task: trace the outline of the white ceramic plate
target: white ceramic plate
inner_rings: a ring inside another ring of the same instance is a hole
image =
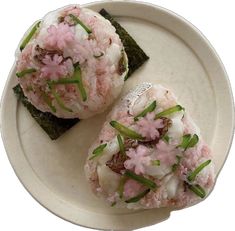
[[[217,55],[209,43],[197,29],[184,19],[170,11],[162,8],[144,3],[127,1],[113,2],[109,1],[89,4],[85,6],[97,11],[105,7],[128,31],[150,57],[149,61],[144,65],[126,82],[123,92],[124,94],[138,83],[145,81],[162,84],[173,90],[181,102],[185,106],[201,129],[203,136],[214,152],[214,159],[217,173],[221,170],[228,153],[232,138],[234,124],[233,103],[232,95],[228,79],[222,64]],[[140,211],[130,211],[111,208],[92,195],[89,186],[85,180],[83,168],[87,153],[87,149],[95,138],[105,118],[105,113],[94,118],[82,121],[72,128],[56,141],[51,141],[26,110],[13,94],[12,87],[16,85],[15,68],[13,67],[8,79],[2,99],[2,137],[11,163],[16,173],[23,184],[36,200],[53,213],[67,220],[80,225],[100,229],[134,229],[154,224],[168,218],[170,214],[170,209],[159,209]]]

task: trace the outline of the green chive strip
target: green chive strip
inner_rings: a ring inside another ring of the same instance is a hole
[[[86,101],[87,99],[87,95],[82,81],[82,77],[81,70],[79,64],[75,64],[74,66],[75,70],[74,72],[73,79],[75,79],[79,82],[77,84],[83,101]]]
[[[165,143],[169,143],[170,137],[168,135],[164,135],[162,138],[162,139]]]
[[[125,147],[121,136],[122,135],[118,134],[117,137],[118,142],[120,151],[121,154],[125,156],[126,155],[125,151]]]
[[[198,135],[196,134],[195,133],[189,142],[187,146],[187,148],[192,148],[193,147],[198,143],[199,139]]]
[[[134,121],[138,121],[139,117],[143,117],[147,115],[146,114],[155,110],[156,106],[157,106],[156,101],[153,101],[150,105],[146,107],[143,111],[136,116],[134,117]]]
[[[74,83],[78,84],[79,80],[78,82],[78,79],[72,78],[62,78],[56,81],[54,80],[51,81],[48,81],[48,83],[52,85],[67,84],[74,84]]]
[[[191,138],[191,134],[187,134],[182,137],[182,141],[180,145],[177,147],[180,147],[184,149],[185,151],[189,143]]]
[[[176,154],[177,162],[176,163],[172,165],[172,172],[175,172],[179,166],[180,162],[182,157],[177,155]]]
[[[188,177],[187,178],[189,182],[194,181],[198,173],[200,173],[200,171],[201,171],[207,166],[211,163],[211,160],[208,160],[204,162],[197,167],[194,171],[190,173]]]
[[[124,198],[123,197],[124,187],[126,182],[128,178],[126,176],[122,176],[122,177],[119,183],[118,190],[117,189],[120,199]]]
[[[33,73],[37,71],[35,68],[28,68],[30,69],[26,69],[20,72],[17,72],[16,75],[18,78],[21,78],[28,74],[29,74]]]
[[[160,166],[160,160],[153,160],[151,161],[152,165],[156,166]]]
[[[129,199],[124,202],[128,203],[134,203],[139,201],[140,200],[150,192],[150,189],[148,189],[140,193],[136,196]]]
[[[111,207],[114,207],[117,203],[115,200],[111,205]]]
[[[156,119],[167,116],[174,113],[185,109],[181,106],[179,105],[175,105],[177,106],[172,107],[161,112],[157,114],[156,113],[155,119]]]
[[[127,170],[124,175],[144,185],[153,190],[156,189],[157,186],[156,183],[151,180],[148,179],[142,176],[138,175],[135,174],[135,173],[128,170]]]
[[[52,94],[60,107],[64,110],[69,112],[73,112],[71,109],[65,106],[62,100],[58,94],[50,83],[48,83],[48,85],[50,89]]]
[[[52,105],[52,102],[48,95],[44,92],[42,92],[42,95],[43,99],[49,107],[50,107],[51,111],[55,113],[56,112],[56,108]]]
[[[133,130],[130,129],[121,124],[116,121],[112,121],[111,120],[110,125],[114,128],[124,136],[128,137],[132,139],[139,140],[144,140],[144,137],[143,137],[139,134]]]
[[[86,26],[80,19],[72,14],[70,14],[68,15],[72,18],[71,19],[77,24],[75,25],[80,24],[83,28],[88,34],[92,33],[91,29]]]
[[[93,150],[92,154],[94,154],[88,159],[91,160],[98,156],[102,154],[107,145],[107,143],[103,144],[102,144],[98,146],[98,147]]]
[[[198,185],[189,185],[188,183],[188,188],[198,196],[202,198],[204,198],[206,196],[206,192],[205,191],[201,186],[197,184]]]
[[[21,45],[20,46],[20,50],[22,51],[24,49],[31,39],[36,32],[39,27],[39,26],[41,22],[42,21],[40,21],[36,23],[33,27],[29,33],[24,39]]]

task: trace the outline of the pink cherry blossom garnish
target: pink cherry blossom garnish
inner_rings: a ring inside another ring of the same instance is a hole
[[[137,126],[137,129],[140,134],[144,137],[149,140],[149,139],[154,140],[160,136],[158,129],[163,128],[164,126],[163,121],[164,120],[160,119],[155,120],[155,114],[154,112],[150,112],[152,113],[148,113],[145,117],[140,118],[139,121],[136,122]]]
[[[52,77],[50,78],[55,79],[58,77],[62,76],[66,76],[68,73],[67,62],[61,62],[63,61],[63,57],[58,55],[59,54],[55,54],[53,57],[46,55],[44,59],[42,61],[45,65],[41,68],[41,72],[43,77]]]
[[[126,152],[127,156],[131,159],[126,160],[124,163],[124,167],[127,169],[132,170],[132,169],[134,170],[136,174],[144,174],[145,172],[145,166],[146,166],[150,165],[151,161],[151,157],[149,155],[149,150],[144,145],[140,145],[135,149],[131,148]]]
[[[64,23],[60,23],[57,28],[55,25],[51,25],[48,29],[47,28],[48,34],[45,39],[45,44],[51,48],[58,49],[62,50],[63,49],[70,43],[73,41],[74,41],[74,32],[69,25]]]

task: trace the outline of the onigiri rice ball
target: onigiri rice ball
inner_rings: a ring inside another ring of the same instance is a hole
[[[199,202],[206,197],[213,187],[215,180],[215,174],[211,150],[201,137],[199,128],[194,123],[184,108],[178,104],[177,99],[171,91],[160,85],[153,85],[149,83],[143,83],[118,102],[108,116],[96,140],[89,149],[87,161],[85,167],[85,172],[89,183],[93,192],[98,196],[102,198],[112,206],[119,207],[124,207],[130,209],[146,209],[166,207],[177,208],[183,208]]]
[[[30,32],[26,35],[21,44],[20,48],[21,52],[17,52],[17,73],[18,79],[25,95],[36,108],[43,112],[49,112],[58,117],[65,118],[79,118],[84,119],[104,111],[114,100],[119,95],[124,84],[124,78],[128,71],[128,60],[122,43],[119,37],[111,23],[99,14],[87,8],[82,8],[78,5],[71,5],[48,13],[40,22],[36,23]]]

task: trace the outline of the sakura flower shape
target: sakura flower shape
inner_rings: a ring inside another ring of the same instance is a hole
[[[46,45],[52,48],[61,50],[65,48],[67,44],[68,44],[74,40],[74,33],[69,25],[64,23],[60,23],[57,28],[55,25],[51,25],[48,29],[48,34],[45,40]]]
[[[152,113],[148,113],[145,117],[139,119],[139,121],[137,121],[137,128],[139,133],[144,137],[149,140],[154,140],[160,136],[158,129],[162,128],[164,127],[162,119],[159,119],[155,120],[155,114],[154,112],[150,112]]]
[[[165,164],[169,166],[174,164],[175,162],[176,164],[176,155],[180,154],[179,153],[179,152],[174,145],[170,144],[167,143],[161,140],[156,144],[156,148],[155,157],[156,159],[160,160],[160,162]]]
[[[41,72],[43,77],[49,77],[53,79],[55,79],[61,76],[66,76],[68,72],[67,67],[67,65],[70,63],[66,62],[62,63],[63,59],[63,57],[58,55],[59,54],[56,54],[52,57],[48,55],[47,54],[43,60],[42,60],[45,65],[41,68]]]
[[[133,168],[136,174],[144,174],[145,172],[145,166],[146,166],[150,165],[151,159],[151,158],[149,155],[149,149],[142,145],[140,145],[135,149],[131,148],[126,152],[127,156],[131,159],[126,160],[124,163],[124,168],[132,170]]]

